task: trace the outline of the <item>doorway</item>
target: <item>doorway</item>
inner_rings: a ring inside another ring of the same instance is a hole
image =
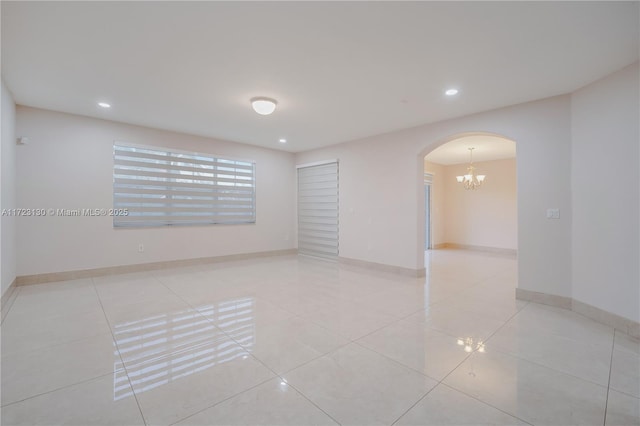
[[[467,134],[454,137],[428,152],[422,159],[424,182],[424,217],[425,241],[421,246],[427,249],[452,248],[468,249],[515,255],[517,250],[517,221],[516,142],[499,135],[483,133]],[[478,181],[471,179],[473,185],[465,185],[466,176],[475,176],[474,173],[483,177]]]
[[[432,249],[431,226],[431,187],[433,179],[433,175],[425,172],[424,175],[425,204],[425,250],[429,250]]]

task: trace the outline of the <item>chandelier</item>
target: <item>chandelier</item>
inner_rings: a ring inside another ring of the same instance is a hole
[[[456,176],[457,183],[463,183],[465,190],[474,190],[481,186],[485,179],[486,175],[475,175],[475,167],[473,166],[472,155],[474,149],[476,149],[472,147],[468,148],[470,153],[470,160],[469,165],[467,168],[467,174],[460,176]]]

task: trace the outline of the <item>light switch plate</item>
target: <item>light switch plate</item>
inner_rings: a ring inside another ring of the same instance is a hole
[[[548,210],[547,208],[547,213],[546,215],[547,219],[559,219],[560,217],[560,210],[556,208],[549,208]]]

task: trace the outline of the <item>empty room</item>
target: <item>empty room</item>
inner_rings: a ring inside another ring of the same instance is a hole
[[[640,425],[640,2],[312,2],[78,2],[1,1],[0,274],[1,278],[0,423],[4,425]]]

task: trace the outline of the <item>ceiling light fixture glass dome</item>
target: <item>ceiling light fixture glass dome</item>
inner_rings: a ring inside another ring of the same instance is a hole
[[[277,101],[273,99],[265,97],[255,97],[251,99],[252,106],[255,112],[261,115],[269,115],[273,113],[276,107]]]

